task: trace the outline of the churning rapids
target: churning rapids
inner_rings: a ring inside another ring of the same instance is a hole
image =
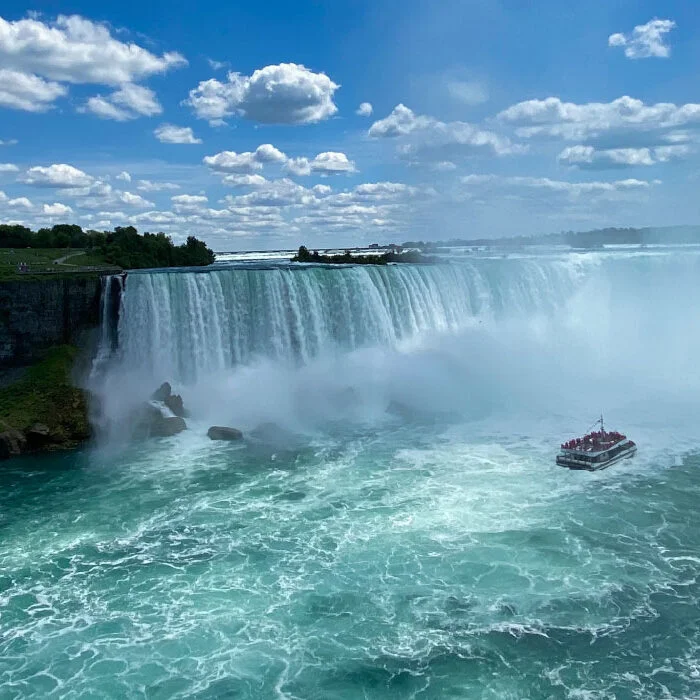
[[[122,295],[118,328],[106,316],[90,382],[101,398],[102,443],[82,453],[11,462],[0,473],[0,697],[257,698],[700,698],[700,533],[695,517],[700,488],[700,325],[700,251],[659,249],[465,258],[435,265],[374,267],[221,266],[214,271],[130,273]],[[610,426],[630,434],[639,445],[639,457],[600,473],[569,472],[553,464],[558,444],[586,428],[602,409]],[[168,379],[191,411],[187,431],[172,438],[134,442],[121,427],[130,409]],[[205,435],[211,424],[238,426],[248,437],[242,443],[213,443]]]

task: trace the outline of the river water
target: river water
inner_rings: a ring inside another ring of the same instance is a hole
[[[0,697],[268,698],[700,698],[700,535],[695,514],[700,493],[698,408],[700,332],[693,314],[700,294],[700,257],[661,249],[465,260],[436,266],[377,269],[226,268],[213,273],[129,274],[121,312],[118,347],[93,380],[110,424],[100,443],[81,453],[11,461],[0,470]],[[564,471],[553,462],[559,442],[585,430],[603,409],[610,427],[624,431],[640,445],[638,457],[595,474]],[[191,411],[188,431],[171,438],[133,443],[116,426],[133,402],[168,378]],[[214,423],[242,427],[247,439],[241,443],[211,443],[205,432]]]

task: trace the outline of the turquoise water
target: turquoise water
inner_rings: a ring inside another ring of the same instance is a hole
[[[233,270],[193,275],[129,275],[119,328],[120,350],[102,347],[92,382],[104,399],[100,444],[79,453],[11,461],[0,468],[0,698],[133,698],[700,698],[700,534],[695,517],[700,487],[700,432],[697,428],[700,340],[691,312],[700,303],[699,258],[618,253],[528,259],[471,261],[466,267],[369,270]],[[587,428],[602,408],[611,428],[624,431],[639,443],[639,456],[599,473],[574,473],[554,466],[558,443]],[[187,432],[168,439],[132,443],[121,422],[131,402],[146,397],[163,378],[172,380],[192,414]],[[211,443],[205,432],[211,424],[238,425],[248,436],[242,444]],[[257,434],[255,426],[272,421],[278,425]]]
[[[625,698],[696,697],[700,692],[698,584],[700,535],[694,513],[700,491],[698,459],[690,456],[674,467],[637,460],[599,474],[568,473],[556,468],[529,435],[487,436],[461,426],[391,425],[380,429],[305,441],[290,448],[215,446],[196,436],[170,439],[111,458],[95,453],[20,461],[0,473],[0,630],[0,697],[365,698],[566,697]]]

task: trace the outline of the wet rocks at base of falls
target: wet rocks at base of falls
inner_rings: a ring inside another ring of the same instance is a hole
[[[164,403],[176,417],[183,418],[187,416],[184,406],[183,400],[181,396],[173,394],[167,398]]]
[[[188,416],[182,397],[178,394],[174,394],[170,382],[164,382],[152,394],[149,401],[144,402],[133,417],[135,428],[133,435],[138,438],[170,437],[186,430],[188,426],[184,419]],[[288,447],[295,443],[295,436],[273,423],[266,423],[259,426],[249,434],[253,445],[263,445],[268,448]],[[239,442],[244,440],[244,433],[235,427],[215,425],[208,428],[207,435],[212,441]]]
[[[7,459],[11,457],[18,456],[26,451],[27,440],[23,432],[12,429],[0,432],[0,459]]]
[[[187,429],[187,425],[184,419],[178,416],[168,416],[163,413],[160,408],[151,404],[145,404],[137,429],[137,435],[141,435],[144,437],[169,437],[177,434]]]
[[[227,441],[237,441],[243,439],[243,433],[239,430],[234,428],[222,426],[211,426],[207,433],[208,437],[212,440]]]
[[[152,400],[161,402],[165,403],[166,399],[172,395],[172,388],[169,382],[165,382],[152,394],[151,398]]]
[[[179,395],[172,393],[172,388],[169,382],[164,382],[152,395],[151,399],[162,403],[176,416],[182,418],[187,418],[182,397]]]
[[[0,459],[7,459],[26,454],[38,453],[53,450],[71,448],[77,446],[82,441],[90,437],[85,428],[76,428],[73,433],[66,434],[57,429],[53,430],[43,423],[35,423],[23,430],[19,430],[9,427],[0,420]]]
[[[170,437],[188,429],[184,418],[186,414],[182,397],[172,393],[172,387],[168,382],[164,382],[151,396],[151,400],[142,404],[135,417],[135,423],[134,436],[138,438],[161,437]]]
[[[49,427],[41,423],[34,423],[29,429],[24,432],[30,449],[37,450],[44,447],[52,441],[52,436]]]
[[[181,396],[173,393],[172,387],[169,382],[164,382],[152,394],[150,400],[142,404],[135,417],[135,425],[134,436],[138,438],[163,437],[170,437],[188,429],[184,418],[188,415]],[[232,442],[243,440],[243,433],[235,428],[224,426],[211,426],[206,434],[211,440]]]

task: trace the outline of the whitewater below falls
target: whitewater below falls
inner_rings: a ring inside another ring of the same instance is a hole
[[[118,328],[105,322],[90,384],[101,397],[100,441],[82,452],[10,461],[0,466],[0,698],[700,698],[700,530],[696,523],[700,489],[700,325],[700,253],[663,249],[472,257],[426,266],[332,268],[224,265],[213,272],[131,273],[124,286]],[[626,433],[639,444],[639,456],[597,473],[570,472],[553,464],[559,443],[586,430],[603,410],[609,427]],[[167,378],[191,410],[187,431],[171,438],[132,441],[124,417]],[[239,426],[247,437],[240,443],[211,442],[205,432],[212,424]]]

